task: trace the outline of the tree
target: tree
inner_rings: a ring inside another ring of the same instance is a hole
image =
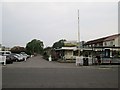
[[[15,47],[11,48],[11,52],[14,53],[16,53],[25,52],[25,48],[23,47],[17,46],[13,46]]]
[[[42,41],[35,39],[31,40],[33,41],[27,43],[26,48],[27,53],[30,54],[36,54],[34,53],[38,54],[42,54],[43,52],[43,48],[44,46]]]
[[[63,39],[59,40],[59,41],[54,43],[52,47],[56,49],[59,48],[63,47],[64,46],[64,42],[67,40],[64,39]]]
[[[44,48],[43,58],[47,60],[48,60],[48,59],[51,54],[52,47],[48,47]]]

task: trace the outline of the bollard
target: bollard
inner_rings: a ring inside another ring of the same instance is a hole
[[[79,65],[80,67],[80,57],[76,57],[76,66],[78,66]]]
[[[3,64],[5,67],[6,63],[6,56],[2,56],[2,61],[5,63]]]
[[[23,61],[26,61],[26,57],[25,60]]]
[[[110,65],[112,63],[110,59]]]
[[[51,54],[49,57],[49,61],[52,61]]]

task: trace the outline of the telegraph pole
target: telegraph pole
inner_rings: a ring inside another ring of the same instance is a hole
[[[80,34],[79,21],[79,8],[78,10],[78,56],[80,56]]]

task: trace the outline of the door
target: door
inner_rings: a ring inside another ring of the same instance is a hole
[[[110,49],[105,49],[105,57],[109,58],[110,56]]]

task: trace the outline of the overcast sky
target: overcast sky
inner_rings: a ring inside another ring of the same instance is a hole
[[[78,31],[77,16],[78,16],[77,11],[79,8],[80,25],[79,23],[80,29],[80,40],[83,41],[93,40],[94,39],[118,33],[118,3],[116,2],[96,2],[98,3],[92,2],[80,2],[76,3],[72,2],[65,3],[65,2],[58,3],[51,2],[47,3],[37,2],[4,2],[2,5],[2,44],[8,47],[12,47],[16,45],[22,46],[26,46],[26,43],[32,40],[33,39],[38,39],[43,41],[45,46],[52,46],[54,42],[55,42],[61,39],[72,40],[77,40],[77,29]]]

